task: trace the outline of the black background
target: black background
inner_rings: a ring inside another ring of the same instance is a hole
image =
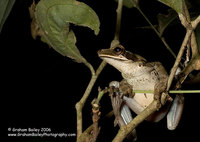
[[[90,72],[83,64],[79,64],[66,57],[62,56],[47,45],[39,40],[33,40],[30,31],[30,24],[31,20],[29,16],[28,8],[31,4],[32,0],[17,0],[6,22],[0,35],[1,51],[1,80],[2,112],[1,117],[3,117],[2,123],[5,124],[4,131],[5,136],[7,136],[7,128],[51,128],[52,132],[65,133],[76,133],[76,114],[75,105],[79,100],[84,92],[91,77]],[[127,50],[141,55],[150,61],[161,61],[166,68],[168,72],[173,65],[174,59],[154,32],[150,29],[142,29],[137,27],[149,26],[139,12],[135,9],[123,8],[122,23],[120,38],[121,44],[125,46]],[[117,5],[114,0],[107,1],[97,0],[85,0],[84,2],[93,8],[99,17],[101,24],[99,36],[94,35],[93,31],[85,27],[71,26],[77,38],[77,46],[82,54],[93,66],[96,70],[101,61],[96,54],[98,50],[104,48],[109,48],[111,42],[114,36],[115,28],[116,13],[115,13]],[[185,107],[182,118],[179,125],[176,130],[172,131],[167,130],[166,123],[166,118],[157,123],[144,122],[137,127],[138,142],[147,141],[180,141],[185,140],[192,141],[198,139],[199,129],[199,94],[185,94]],[[99,77],[83,110],[83,129],[87,128],[92,122],[91,117],[91,107],[90,103],[97,94],[97,90],[98,86],[105,88],[111,80],[122,80],[120,73],[108,64]],[[170,47],[177,53],[184,37],[185,30],[180,23],[176,23],[169,27],[164,34]],[[155,1],[140,1],[141,8],[153,23],[157,24],[156,15],[160,12],[166,13],[168,8],[162,4]],[[117,133],[118,127],[113,128],[113,123],[114,117],[100,122],[102,126],[99,141],[110,142]],[[50,142],[59,141],[75,141],[77,137],[57,138],[50,137],[46,138],[35,137],[17,138],[6,137],[12,141],[46,141]],[[109,97],[105,96],[101,103],[102,117],[112,109],[111,108]],[[184,89],[200,89],[196,86],[184,86]]]

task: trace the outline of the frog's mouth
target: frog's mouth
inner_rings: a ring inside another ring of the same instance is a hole
[[[100,58],[104,59],[107,58],[120,61],[128,61],[128,59],[121,55],[115,56],[103,54],[98,54]]]

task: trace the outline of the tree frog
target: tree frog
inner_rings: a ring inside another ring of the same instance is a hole
[[[123,95],[123,100],[131,110],[138,114],[142,111],[155,99],[160,99],[158,94],[165,91],[167,83],[168,78],[168,74],[163,66],[160,62],[147,62],[147,60],[141,56],[130,52],[125,50],[125,48],[119,44],[109,49],[102,49],[98,51],[99,57],[114,67],[121,72],[123,79],[119,84],[119,88]],[[168,125],[168,129],[174,130],[178,124],[182,113],[183,107],[183,98],[177,95],[172,103],[168,101],[165,105],[161,107],[161,109],[153,114],[147,118],[148,121],[159,122],[168,112],[167,121]],[[130,90],[154,90],[154,93],[135,93],[131,95]]]

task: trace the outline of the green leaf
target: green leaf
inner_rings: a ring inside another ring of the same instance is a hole
[[[127,7],[127,8],[131,8],[136,7],[134,8],[138,7],[139,1],[140,0],[123,0],[123,5]],[[120,0],[115,0],[117,2]]]
[[[76,60],[78,62],[86,62],[86,61],[81,55],[78,49],[75,44],[76,42],[76,38],[72,30],[69,29],[70,23],[72,23],[76,25],[87,27],[93,30],[97,36],[99,29],[100,23],[98,17],[94,11],[87,5],[81,2],[80,2],[73,0],[42,0],[37,4],[36,9],[35,16],[38,24],[41,30],[43,31],[44,35],[45,41],[51,46],[58,52],[64,56],[66,56]]]
[[[159,1],[170,7],[176,11],[176,12],[180,14],[180,13],[184,15],[183,8],[183,0],[157,0]]]
[[[15,0],[0,0],[0,33],[1,31],[3,26],[12,8],[15,2]]]
[[[168,9],[168,14],[167,15],[163,14],[160,13],[160,15],[159,13],[157,17],[158,21],[158,32],[159,30],[161,37],[164,31],[171,22],[176,19],[178,15],[177,14],[174,10],[170,9],[169,11]]]

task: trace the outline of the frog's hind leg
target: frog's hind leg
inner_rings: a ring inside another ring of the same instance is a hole
[[[179,122],[183,111],[184,103],[184,96],[181,94],[180,94],[176,95],[176,96],[170,109],[167,116],[167,126],[169,130],[173,130],[176,129],[177,126]]]

